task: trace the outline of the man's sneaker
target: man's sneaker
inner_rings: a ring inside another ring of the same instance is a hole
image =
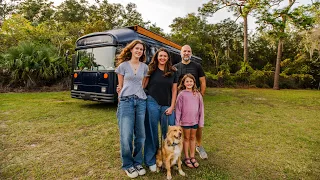
[[[207,159],[208,158],[207,154],[202,146],[197,146],[196,149],[197,153],[198,152],[201,159]]]
[[[141,176],[146,174],[146,170],[144,169],[142,165],[138,165],[136,166],[135,167],[135,168],[138,173],[138,175],[140,175]]]
[[[125,171],[128,177],[133,178],[135,178],[139,175],[137,171],[134,167],[131,167],[125,170]]]
[[[155,164],[151,166],[149,166],[150,171],[152,172],[156,172],[157,168],[156,170],[156,164]]]

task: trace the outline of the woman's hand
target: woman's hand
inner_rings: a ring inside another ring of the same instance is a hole
[[[117,85],[116,92],[119,94],[122,88],[121,86]]]
[[[165,115],[171,115],[174,109],[173,107],[168,107],[170,108],[166,109],[165,113],[167,114]]]

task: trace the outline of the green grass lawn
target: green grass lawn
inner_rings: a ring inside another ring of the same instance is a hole
[[[183,166],[188,178],[182,177],[173,169],[173,179],[319,179],[320,175],[320,91],[310,90],[280,90],[280,91],[260,89],[208,89],[205,98],[205,113],[204,146],[208,153],[209,160],[200,160],[200,168],[191,170]],[[71,99],[69,92],[57,92],[53,93],[12,93],[0,94],[0,179],[122,179],[127,177],[121,169],[119,138],[116,116],[116,105],[107,104]],[[140,179],[165,179],[165,172],[157,173],[148,173]]]

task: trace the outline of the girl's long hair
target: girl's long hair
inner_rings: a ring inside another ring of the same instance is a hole
[[[139,59],[140,62],[145,62],[146,60],[145,49],[146,51],[146,45],[140,40],[135,40],[130,43],[126,45],[126,46],[117,57],[117,61],[116,66],[117,68],[122,62],[129,61],[131,59],[132,55],[131,51],[129,50],[131,50],[138,44],[142,44],[143,46],[143,53],[141,57]]]
[[[164,70],[164,76],[167,77],[173,75],[173,72],[176,71],[176,68],[172,66],[171,58],[168,50],[164,48],[160,48],[153,56],[150,65],[149,63],[149,68],[148,75],[150,75],[154,73],[154,72],[158,67],[159,62],[158,60],[158,56],[160,52],[166,52],[168,56],[168,59],[165,65]]]
[[[185,74],[181,80],[178,87],[178,93],[182,92],[181,91],[186,89],[185,85],[184,84],[184,83],[187,77],[188,78],[189,78],[193,80],[194,82],[194,86],[193,84],[192,91],[195,92],[193,93],[198,92],[196,84],[195,78],[192,74],[188,73],[189,74]]]

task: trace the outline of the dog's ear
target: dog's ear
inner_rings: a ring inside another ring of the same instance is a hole
[[[166,139],[168,145],[174,144],[173,143],[172,130],[171,132],[168,128],[168,131]]]

